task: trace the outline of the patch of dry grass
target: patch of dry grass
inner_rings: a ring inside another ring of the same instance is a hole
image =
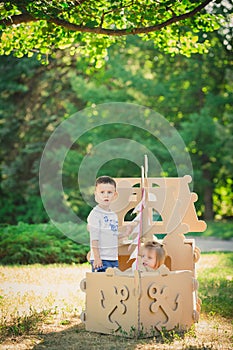
[[[188,332],[184,334],[179,334],[175,332],[165,332],[158,337],[146,339],[130,339],[117,336],[105,335],[86,331],[79,317],[85,303],[85,295],[80,289],[80,282],[85,276],[86,271],[90,271],[89,265],[75,265],[71,266],[63,265],[52,265],[46,266],[35,265],[31,266],[11,267],[0,267],[0,304],[1,308],[0,315],[0,321],[2,336],[1,350],[18,350],[31,349],[40,350],[44,349],[57,350],[87,350],[91,349],[100,350],[127,349],[125,350],[168,349],[218,349],[228,350],[232,349],[232,327],[231,320],[220,316],[216,313],[202,313],[200,321]],[[213,254],[203,255],[198,265],[198,274],[201,276],[214,266],[218,265],[223,257]],[[16,327],[15,333],[8,330],[11,325]]]

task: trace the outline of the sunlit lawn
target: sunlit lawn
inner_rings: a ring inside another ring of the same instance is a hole
[[[84,294],[80,289],[80,282],[85,276],[86,271],[89,271],[89,267],[86,263],[82,265],[49,265],[45,266],[41,265],[33,265],[13,267],[0,267],[1,293],[0,306],[1,304],[1,317],[8,323],[13,315],[18,316],[22,316],[26,314],[32,314],[32,311],[40,312],[45,311],[65,317],[66,314],[79,316],[84,306]]]
[[[26,335],[35,343],[40,344],[42,334],[48,334],[79,326],[73,334],[73,339],[79,338],[79,347],[72,347],[68,349],[92,349],[93,340],[97,344],[95,349],[115,349],[116,343],[124,349],[161,349],[165,348],[194,349],[231,349],[230,335],[232,331],[231,318],[233,314],[233,284],[232,277],[233,253],[220,253],[216,254],[202,254],[201,259],[197,265],[199,285],[199,295],[202,300],[202,315],[198,324],[182,338],[176,335],[163,335],[158,345],[158,340],[152,339],[141,340],[129,339],[98,334],[88,333],[81,324],[79,316],[85,304],[85,295],[80,289],[80,282],[85,276],[86,271],[90,271],[89,265],[52,265],[44,266],[40,265],[9,267],[0,267],[0,300],[1,312],[0,321],[2,345],[2,349],[33,349],[32,344],[21,348]],[[15,342],[16,337],[21,337],[19,343]],[[106,340],[112,347],[106,347]],[[62,345],[55,347],[62,350]]]

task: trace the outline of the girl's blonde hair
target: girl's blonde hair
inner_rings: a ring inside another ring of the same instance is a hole
[[[155,251],[156,255],[156,264],[155,269],[162,265],[165,262],[166,256],[167,255],[163,245],[158,242],[154,241],[147,241],[144,245],[144,247],[142,248]]]

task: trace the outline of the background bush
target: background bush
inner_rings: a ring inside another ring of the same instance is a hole
[[[86,255],[90,248],[88,243],[89,239],[85,224],[75,225],[68,223],[61,225],[62,233],[61,231],[52,224],[32,224],[20,223],[16,226],[12,226],[0,227],[0,262],[2,265],[13,264],[33,264],[38,263],[42,264],[61,263],[81,263],[86,262]],[[225,239],[233,239],[233,222],[209,222],[206,232],[200,233],[190,233],[190,235],[195,236],[213,237]],[[162,238],[163,235],[157,235],[158,238]],[[65,236],[62,232],[67,232],[67,236]],[[73,237],[73,240],[67,237]]]
[[[86,255],[89,250],[89,246],[84,244],[80,244],[73,241],[60,232],[53,224],[37,224],[33,225],[22,223],[20,223],[16,226],[0,227],[0,262],[2,265],[11,264],[31,264],[38,263],[42,264],[61,263],[82,263],[86,261]],[[83,234],[88,235],[84,224],[83,227],[78,227],[77,232],[83,229]]]

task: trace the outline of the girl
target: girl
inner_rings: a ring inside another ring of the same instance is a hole
[[[139,266],[139,270],[146,271],[156,270],[163,264],[164,264],[166,256],[166,252],[163,246],[163,245],[158,242],[153,241],[149,241],[144,244],[143,250],[142,248],[141,266]]]

